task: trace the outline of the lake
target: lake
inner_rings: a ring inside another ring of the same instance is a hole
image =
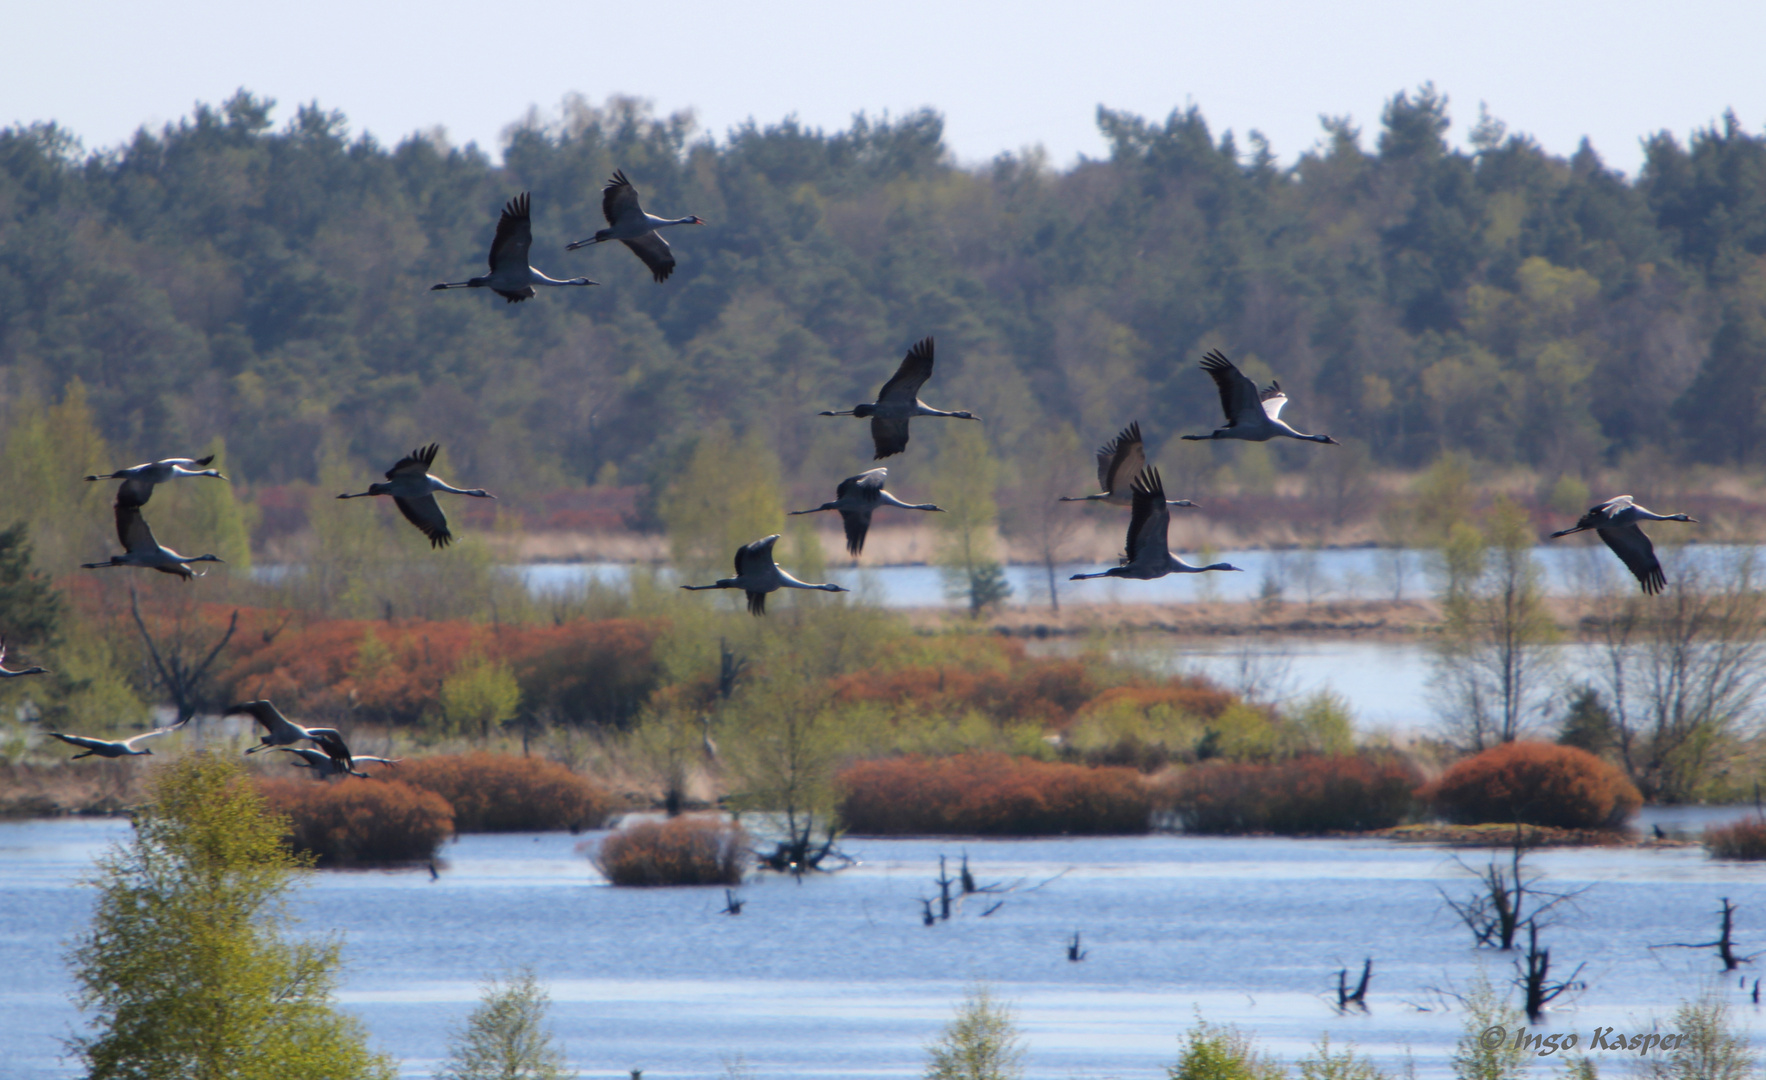
[[[553,1022],[573,1065],[589,1077],[624,1077],[635,1067],[652,1079],[720,1076],[739,1055],[757,1076],[912,1078],[969,983],[983,979],[1017,1008],[1033,1080],[1164,1076],[1195,1016],[1242,1025],[1291,1062],[1326,1032],[1397,1069],[1408,1051],[1421,1078],[1444,1077],[1461,1018],[1443,991],[1463,990],[1481,969],[1495,982],[1510,976],[1511,957],[1474,949],[1436,891],[1470,889],[1451,851],[1375,840],[1181,837],[1022,840],[848,840],[857,868],[800,883],[770,877],[743,886],[744,914],[721,916],[722,890],[607,888],[567,834],[467,836],[445,847],[446,868],[437,882],[424,872],[319,873],[297,895],[305,932],[341,934],[347,965],[340,998],[411,1077],[429,1077],[487,973],[531,964],[554,996]],[[1738,1020],[1758,1028],[1762,1017],[1707,951],[1647,948],[1650,944],[1711,939],[1721,896],[1739,904],[1737,939],[1745,952],[1766,946],[1766,866],[1713,862],[1696,848],[1555,850],[1529,857],[1552,888],[1591,887],[1546,935],[1556,972],[1583,964],[1588,988],[1550,1014],[1540,1031],[1640,1030],[1708,987],[1736,1005]],[[129,833],[121,820],[2,822],[0,829],[0,1077],[34,1080],[75,1076],[57,1041],[77,1023],[61,958],[89,914],[89,893],[74,887],[98,852]],[[1018,885],[990,918],[973,901],[948,923],[922,926],[919,898],[934,896],[938,856],[966,852],[980,881]],[[1358,969],[1365,956],[1375,960],[1368,1014],[1338,1015],[1331,992],[1338,968]],[[1670,827],[1692,827],[1742,811],[1687,808],[1659,814]],[[1089,956],[1069,963],[1064,945],[1077,930]],[[1601,1054],[1597,1063],[1609,1075],[1622,1055]]]
[[[1056,571],[1061,604],[1179,603],[1196,600],[1249,601],[1277,589],[1288,601],[1319,602],[1334,599],[1418,599],[1432,594],[1431,571],[1439,559],[1432,550],[1350,549],[1228,550],[1204,558],[1194,552],[1182,553],[1192,562],[1227,562],[1245,571],[1171,575],[1151,581],[1108,579],[1069,581],[1071,574],[1104,570],[1114,562],[1063,563]],[[940,568],[920,565],[890,566],[844,565],[831,562],[824,576],[872,602],[897,608],[962,606],[967,600],[947,594]],[[1554,594],[1573,594],[1601,587],[1636,587],[1606,546],[1588,539],[1534,548],[1545,588]],[[615,585],[627,581],[634,568],[626,563],[546,563],[508,567],[537,594],[580,588],[592,579]],[[1041,566],[1013,565],[1004,568],[1014,603],[1047,604],[1047,572]],[[1716,568],[1738,549],[1717,545],[1662,546],[1661,557],[1672,576],[1680,559]],[[273,577],[286,568],[263,567],[260,573]]]

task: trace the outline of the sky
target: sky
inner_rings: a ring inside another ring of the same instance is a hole
[[[946,143],[963,164],[1040,145],[1056,167],[1107,153],[1094,121],[1099,104],[1157,119],[1194,103],[1216,132],[1261,130],[1284,163],[1319,143],[1321,115],[1350,116],[1373,142],[1383,101],[1430,80],[1450,97],[1451,139],[1463,146],[1482,102],[1510,131],[1530,134],[1552,153],[1570,154],[1585,135],[1611,166],[1633,174],[1641,162],[1640,138],[1664,129],[1683,139],[1732,108],[1749,132],[1766,130],[1766,3],[1755,1],[1444,0],[1296,2],[1269,0],[1014,0],[1010,3],[650,2],[640,5],[587,0],[517,5],[312,0],[296,5],[189,0],[173,6],[93,0],[75,5],[9,3],[0,26],[0,124],[55,120],[96,151],[188,114],[196,102],[220,103],[241,86],[280,103],[272,119],[285,122],[298,104],[316,101],[387,144],[440,125],[453,143],[500,151],[502,130],[533,108],[549,118],[572,91],[598,103],[615,93],[646,98],[660,114],[692,109],[702,131],[720,138],[746,119],[769,125],[792,115],[811,127],[845,129],[856,112],[899,115],[928,105],[945,116]]]

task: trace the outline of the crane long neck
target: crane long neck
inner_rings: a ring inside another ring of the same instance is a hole
[[[910,504],[900,500],[885,490],[878,493],[880,501],[895,507],[907,509],[932,511],[941,509],[935,505],[929,503],[923,504]]]

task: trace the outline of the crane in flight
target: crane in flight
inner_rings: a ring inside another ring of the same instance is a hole
[[[764,616],[766,595],[782,588],[837,592],[850,591],[835,584],[814,584],[801,581],[780,568],[774,560],[771,550],[781,534],[774,534],[740,547],[734,557],[736,576],[719,580],[710,585],[681,585],[682,589],[693,591],[716,589],[739,589],[746,592],[749,612],[756,616]]]
[[[432,286],[431,291],[465,288],[489,288],[511,304],[535,297],[535,286],[591,286],[599,283],[586,278],[554,279],[528,264],[531,242],[530,195],[525,192],[508,202],[501,214],[488,256],[490,273],[461,282],[443,282]]]
[[[677,263],[666,240],[658,232],[661,228],[678,225],[706,225],[696,214],[676,219],[666,219],[645,212],[641,207],[637,190],[621,171],[616,171],[603,189],[602,210],[609,227],[597,231],[592,237],[566,245],[567,252],[607,241],[620,241],[638,257],[651,272],[655,282],[662,284],[672,273]]]
[[[1642,530],[1639,523],[1645,521],[1672,521],[1698,523],[1696,519],[1685,514],[1659,515],[1637,505],[1630,495],[1622,495],[1591,508],[1572,527],[1549,534],[1553,539],[1593,529],[1637,579],[1646,594],[1654,595],[1664,591],[1666,579],[1650,539]]]

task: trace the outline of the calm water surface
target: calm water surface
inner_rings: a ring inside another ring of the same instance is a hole
[[[721,890],[606,888],[564,833],[466,837],[444,849],[449,864],[437,883],[425,872],[321,873],[298,893],[304,932],[341,934],[348,963],[341,998],[410,1077],[429,1076],[487,972],[529,963],[550,986],[560,1040],[585,1076],[710,1077],[740,1054],[760,1077],[912,1077],[970,980],[985,979],[1018,1008],[1032,1078],[1163,1077],[1195,1015],[1240,1024],[1290,1060],[1303,1054],[1325,1030],[1396,1067],[1408,1048],[1422,1077],[1443,1077],[1460,1020],[1436,990],[1465,987],[1481,967],[1496,981],[1509,976],[1510,958],[1467,948],[1468,935],[1444,914],[1436,887],[1467,888],[1448,851],[1376,841],[1157,837],[1022,841],[850,840],[860,867],[801,885],[769,878],[744,886],[745,913],[723,917]],[[1647,949],[1652,942],[1709,940],[1721,896],[1740,904],[1737,936],[1745,949],[1766,941],[1766,867],[1713,862],[1694,849],[1546,851],[1533,859],[1554,887],[1593,886],[1548,937],[1555,965],[1584,964],[1589,989],[1550,1017],[1542,1030],[1640,1029],[1704,987],[1716,986],[1755,1027],[1762,1018],[1705,952]],[[57,1043],[77,1022],[61,957],[88,917],[90,893],[75,886],[99,851],[129,833],[123,821],[0,823],[0,1076],[28,1080],[76,1075]],[[948,924],[921,926],[919,897],[934,895],[938,855],[966,852],[982,882],[1019,883],[990,918],[973,902]],[[1338,1016],[1329,1003],[1336,969],[1375,959],[1369,1015]],[[1091,953],[1081,964],[1066,961],[1064,943],[1076,929]],[[1710,812],[1680,810],[1668,823],[1698,825]]]

